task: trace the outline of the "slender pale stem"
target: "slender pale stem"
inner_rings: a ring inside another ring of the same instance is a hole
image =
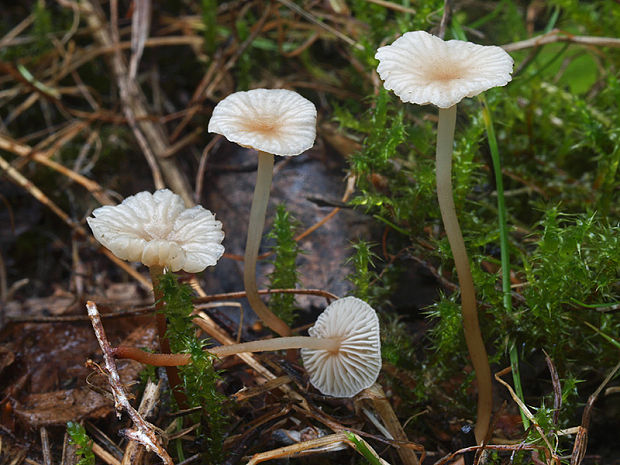
[[[490,367],[479,325],[474,285],[469,262],[463,238],[456,214],[453,196],[451,176],[451,170],[456,114],[456,105],[446,109],[439,108],[438,138],[437,142],[436,161],[437,195],[442,218],[448,239],[453,255],[461,293],[461,301],[465,339],[475,372],[478,385],[478,396],[477,417],[475,429],[476,440],[479,444],[484,440],[488,430],[492,409],[492,384]]]
[[[170,354],[171,350],[169,341],[166,335],[167,329],[166,317],[164,311],[163,293],[162,293],[159,285],[160,279],[164,272],[164,268],[157,265],[149,267],[149,270],[152,282],[155,302],[156,320],[160,345],[160,350],[165,354]],[[178,389],[182,384],[177,368],[174,366],[167,366],[166,371],[171,389],[177,403],[179,409],[184,409],[188,407],[185,395]]]
[[[269,351],[304,348],[324,350],[336,352],[340,348],[341,338],[319,338],[303,336],[292,336],[263,340],[253,341],[237,344],[225,345],[207,349],[208,352],[221,358],[241,353]],[[122,346],[113,350],[114,354],[117,358],[129,358],[144,363],[157,366],[164,366],[168,367],[185,365],[189,363],[191,358],[190,354],[152,354],[133,347],[126,347]]]
[[[274,155],[258,151],[258,166],[256,183],[251,208],[247,237],[244,259],[244,287],[251,307],[263,323],[281,336],[289,336],[291,331],[287,324],[273,313],[260,299],[256,282],[256,264],[264,227],[267,206],[272,179],[274,160]]]
[[[208,349],[213,354],[219,357],[223,357],[244,352],[255,352],[305,348],[310,349],[325,350],[335,352],[340,348],[341,338],[318,338],[306,336],[293,336],[289,337],[283,337],[264,340],[253,341],[237,344],[220,346]]]

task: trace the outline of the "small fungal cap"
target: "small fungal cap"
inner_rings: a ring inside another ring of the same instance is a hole
[[[301,353],[304,366],[309,374],[311,384],[324,394],[336,397],[352,397],[375,383],[381,368],[380,331],[378,318],[373,308],[365,302],[354,297],[345,297],[330,304],[318,318],[314,326],[308,330],[310,336],[318,338],[341,338],[341,344],[338,351],[319,350],[302,348]]]
[[[148,266],[156,265],[165,267],[174,272],[182,270],[192,273],[203,271],[207,266],[214,266],[225,250],[221,243],[224,237],[221,222],[217,221],[212,213],[201,206],[185,208],[182,198],[165,188],[154,193],[144,192],[128,197],[118,206],[105,206],[95,209],[87,221],[96,239],[119,258],[130,261],[141,262]]]
[[[472,97],[493,87],[503,86],[510,82],[514,62],[510,55],[498,46],[485,46],[458,40],[445,41],[424,31],[414,31],[406,33],[390,45],[379,48],[375,56],[380,62],[377,69],[386,89],[391,90],[405,103],[426,104],[433,104],[441,108],[448,108],[456,104],[466,97]]]
[[[245,92],[237,92],[230,95],[216,105],[208,126],[208,132],[221,134],[229,140],[243,146],[276,155],[287,156],[298,155],[313,146],[316,135],[316,109],[313,103],[293,91],[282,89],[256,89]]]

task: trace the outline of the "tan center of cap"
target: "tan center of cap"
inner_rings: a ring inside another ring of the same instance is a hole
[[[435,82],[441,82],[446,83],[453,80],[464,78],[467,74],[467,70],[457,63],[448,61],[447,63],[434,63],[427,71],[427,81],[429,84]]]
[[[256,132],[260,133],[264,135],[275,136],[276,132],[280,130],[280,126],[277,121],[274,120],[257,119],[253,120],[247,120],[243,121],[243,130],[250,132]]]

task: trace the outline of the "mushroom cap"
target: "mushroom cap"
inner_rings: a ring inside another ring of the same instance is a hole
[[[225,251],[221,243],[224,237],[221,224],[210,211],[200,206],[185,208],[182,198],[166,188],[153,193],[144,192],[128,197],[118,206],[105,206],[95,209],[87,221],[96,239],[119,258],[130,261],[141,262],[148,266],[160,265],[174,272],[182,269],[193,274],[215,264]]]
[[[485,46],[458,40],[445,41],[424,31],[415,31],[406,33],[390,45],[379,48],[374,57],[380,61],[377,69],[386,89],[391,90],[405,103],[426,104],[433,104],[441,108],[448,108],[456,104],[466,97],[472,97],[493,87],[503,86],[510,82],[514,62],[508,53],[498,46]]]
[[[379,320],[373,308],[365,302],[355,297],[345,297],[330,304],[318,318],[314,326],[308,330],[310,336],[318,338],[329,338],[338,337],[342,338],[340,349],[336,352],[325,350],[301,348],[301,354],[304,366],[309,374],[311,384],[324,394],[336,397],[351,397],[374,384],[380,371],[382,363],[381,357]]]
[[[316,120],[317,112],[314,104],[294,91],[282,89],[255,89],[253,90],[233,93],[218,103],[214,109],[208,127],[208,131],[223,135],[230,141],[246,147],[276,155],[287,156],[298,155],[313,146],[316,135]]]

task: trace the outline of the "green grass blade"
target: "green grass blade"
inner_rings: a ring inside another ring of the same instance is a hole
[[[512,311],[510,280],[510,262],[508,236],[507,215],[504,196],[503,182],[499,152],[491,115],[484,95],[480,95],[479,100],[482,105],[483,117],[491,154],[496,184],[499,228],[501,261],[503,301],[504,308],[507,313],[511,313]],[[524,397],[520,377],[518,353],[516,344],[513,342],[510,347],[509,353],[515,390],[519,398],[523,401]],[[529,427],[529,419],[521,412],[523,426],[526,431]]]

